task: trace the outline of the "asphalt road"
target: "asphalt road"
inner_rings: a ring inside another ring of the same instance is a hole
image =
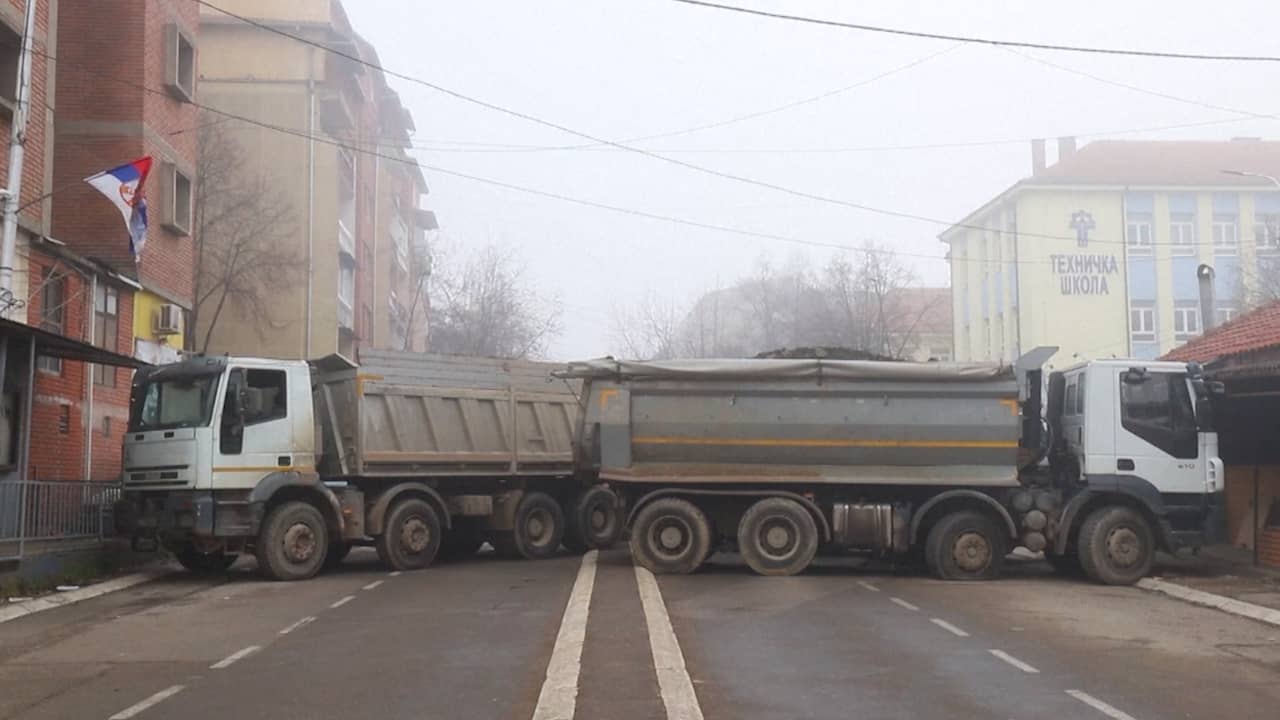
[[[1020,562],[1007,580],[976,584],[947,583],[844,563],[827,564],[795,578],[759,578],[725,556],[695,576],[654,578],[633,568],[624,550],[586,557],[567,556],[540,562],[509,561],[486,555],[416,573],[390,574],[368,553],[356,552],[341,570],[304,583],[270,583],[243,568],[215,580],[181,575],[0,625],[0,718],[468,718],[639,720],[664,717],[715,720],[821,718],[1280,718],[1280,630],[1130,588],[1105,588],[1053,576],[1041,563]]]

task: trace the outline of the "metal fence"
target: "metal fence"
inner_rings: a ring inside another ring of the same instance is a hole
[[[31,543],[52,544],[62,540],[102,539],[111,532],[111,512],[113,503],[120,497],[121,486],[111,483],[43,481],[0,481],[0,560],[21,559]]]

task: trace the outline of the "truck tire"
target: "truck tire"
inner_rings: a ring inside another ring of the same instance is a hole
[[[565,516],[558,502],[548,494],[540,492],[531,492],[524,495],[516,509],[512,534],[512,541],[518,554],[527,559],[542,559],[554,556],[558,551],[565,533]]]
[[[1149,573],[1154,559],[1155,549],[1154,532],[1143,515],[1129,507],[1112,506],[1100,508],[1091,513],[1082,524],[1077,542],[1077,550],[1081,566],[1086,576],[1097,582],[1108,585],[1131,585]]]
[[[332,570],[340,566],[353,547],[352,543],[344,541],[337,541],[330,543],[328,551],[325,557],[323,568],[327,570]]]
[[[277,506],[269,512],[263,523],[255,549],[255,553],[261,570],[271,579],[285,581],[303,580],[314,576],[323,566],[329,545],[328,528],[320,511],[311,504],[300,501],[288,501]]]
[[[925,546],[925,563],[930,572],[939,579],[966,581],[994,579],[1000,575],[1008,549],[1008,541],[1003,527],[987,514],[969,510],[949,513],[934,523],[927,536]]]
[[[819,542],[817,526],[811,514],[796,501],[785,498],[765,498],[751,505],[740,520],[737,539],[739,551],[747,565],[757,574],[767,576],[789,576],[802,572],[811,564],[816,554]]]
[[[197,574],[215,574],[227,571],[237,558],[236,554],[229,554],[221,550],[208,554],[199,552],[192,545],[188,544],[175,554],[176,558],[183,567],[190,572]]]
[[[696,570],[709,555],[711,544],[711,529],[705,514],[691,502],[677,498],[660,498],[647,505],[639,511],[634,521],[631,542],[631,550],[634,562],[656,574],[688,574]]]
[[[441,546],[443,532],[439,515],[429,503],[419,498],[410,497],[399,501],[389,511],[384,527],[384,533],[376,538],[376,546],[379,558],[386,564],[398,571],[420,570],[429,567],[435,559]]]
[[[587,488],[577,495],[566,512],[567,526],[564,536],[564,546],[573,552],[581,553],[591,549],[607,549],[613,546],[618,540],[621,530],[620,504],[617,495],[607,487],[598,485]]]

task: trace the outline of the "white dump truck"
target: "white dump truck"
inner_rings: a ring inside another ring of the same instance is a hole
[[[1020,546],[1042,552],[1059,569],[1080,569],[1100,583],[1130,584],[1149,572],[1155,552],[1197,547],[1221,535],[1223,471],[1211,414],[1213,387],[1194,364],[1135,360],[1100,360],[1044,376],[1040,367],[1057,349],[1043,348],[1028,353],[1016,365],[839,361],[817,359],[630,362],[605,359],[572,364],[558,376],[586,383],[576,451],[579,471],[612,484],[629,509],[632,554],[636,563],[659,573],[693,572],[716,550],[735,550],[760,575],[788,575],[803,571],[819,553],[863,553],[921,561],[942,579],[985,579],[997,576],[1008,551]]]
[[[617,496],[590,476],[575,474],[571,449],[579,408],[573,381],[552,380],[551,364],[391,352],[366,352],[359,367],[338,355],[310,362],[197,355],[175,364],[138,370],[133,382],[128,432],[124,442],[124,496],[115,509],[118,530],[141,544],[163,543],[189,570],[225,570],[240,553],[254,553],[264,573],[281,580],[304,579],[341,560],[353,545],[372,544],[384,562],[402,571],[429,566],[440,553],[472,553],[486,540],[501,552],[537,559],[556,553],[562,544],[574,550],[609,547],[621,528]]]

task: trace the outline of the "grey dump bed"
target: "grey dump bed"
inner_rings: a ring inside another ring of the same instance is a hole
[[[452,476],[568,475],[572,473],[572,435],[579,405],[573,390],[581,383],[551,378],[551,372],[564,366],[547,363],[388,351],[365,351],[359,367],[334,356],[313,363],[315,401],[321,445],[321,472],[330,476]]]
[[[603,478],[618,481],[676,483],[793,482],[1012,486],[1018,483],[1020,421],[1018,384],[1012,367],[992,364],[914,363],[810,360],[708,360],[633,362],[604,359],[571,364],[561,376],[588,383],[583,440]]]

